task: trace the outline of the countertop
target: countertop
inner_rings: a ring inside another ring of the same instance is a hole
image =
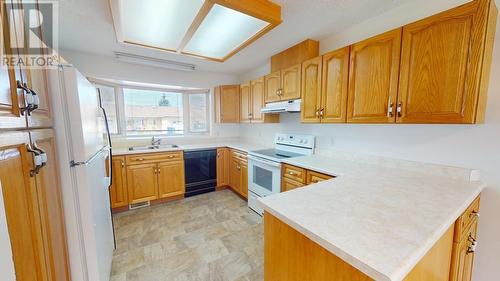
[[[178,147],[172,148],[157,149],[145,150],[136,150],[130,151],[124,148],[122,149],[113,149],[113,155],[121,155],[142,154],[163,152],[176,151],[190,151],[204,149],[212,149],[222,147],[227,147],[243,151],[247,153],[252,150],[265,149],[266,147],[257,144],[241,142],[222,142],[218,143],[210,143],[192,144],[178,145]]]
[[[410,271],[452,225],[484,188],[483,183],[453,179],[445,176],[418,172],[331,158],[317,155],[285,159],[285,163],[336,176],[337,178],[290,191],[265,197],[259,200],[265,210],[375,280],[403,280]]]

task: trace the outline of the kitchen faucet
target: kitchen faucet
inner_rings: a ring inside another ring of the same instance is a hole
[[[159,146],[161,143],[161,138],[156,139],[154,135],[151,140],[151,145],[154,146]]]

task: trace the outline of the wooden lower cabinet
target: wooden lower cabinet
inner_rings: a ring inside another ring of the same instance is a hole
[[[303,183],[299,182],[286,178],[282,178],[281,188],[281,192],[285,192],[291,190],[301,187],[305,186],[304,185]]]
[[[306,184],[310,184],[317,183],[321,181],[327,180],[333,178],[333,176],[328,175],[320,173],[314,171],[308,170],[306,173]]]
[[[229,153],[229,149],[227,148],[218,148],[217,151],[217,161],[216,165],[217,175],[217,187],[219,188],[224,187],[229,185],[229,160],[230,158]]]
[[[185,190],[184,166],[182,161],[170,161],[158,163],[157,173],[158,177],[158,198],[165,198],[184,194]]]
[[[308,185],[333,178],[333,176],[328,175],[299,167],[286,164],[282,165],[281,190],[283,192],[291,190]]]
[[[3,248],[2,251],[11,251],[16,280],[21,281],[55,280],[59,281],[70,280],[61,194],[56,158],[55,140],[52,130],[37,130],[30,132],[6,132],[0,133],[0,207],[5,215],[6,223],[10,240],[10,248]],[[31,148],[36,149],[47,156],[46,164],[35,170],[33,154]]]
[[[269,213],[264,212],[264,280],[310,281],[325,280],[332,280],[331,276],[336,276],[335,280],[343,280],[347,281],[354,280],[365,281],[374,280],[290,226]],[[472,216],[466,211],[456,220],[455,225],[451,226],[407,275],[403,281],[470,281],[473,267],[474,254],[477,235],[477,216]],[[457,236],[458,226],[465,219],[470,219],[469,227]],[[454,241],[459,236],[461,241]]]
[[[229,187],[234,191],[243,197],[248,199],[248,168],[247,157],[246,153],[233,149],[229,149],[230,153],[229,172]]]
[[[158,199],[157,180],[157,164],[139,164],[137,165],[131,165],[127,166],[127,186],[129,198],[129,204],[133,204]]]
[[[125,207],[129,204],[127,188],[127,180],[126,176],[127,172],[125,166],[125,156],[113,156],[112,165],[113,170],[112,177],[112,184],[110,188],[110,192],[111,208]]]

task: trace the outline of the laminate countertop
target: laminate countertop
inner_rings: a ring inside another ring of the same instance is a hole
[[[172,147],[156,149],[140,150],[133,150],[131,151],[125,148],[121,149],[113,149],[113,155],[123,155],[142,154],[163,152],[178,151],[190,151],[206,149],[214,149],[222,147],[226,147],[235,149],[246,152],[253,150],[265,149],[267,147],[260,145],[251,143],[239,142],[222,142],[220,143],[211,143],[191,144],[179,145],[176,147]]]
[[[269,196],[259,200],[264,210],[286,223],[307,237],[375,280],[403,280],[411,270],[453,224],[456,220],[482,191],[484,184],[450,176],[444,167],[441,174],[424,169],[421,173],[416,169],[411,170],[330,158],[317,155],[285,159],[285,163],[336,176],[336,178],[294,190]]]

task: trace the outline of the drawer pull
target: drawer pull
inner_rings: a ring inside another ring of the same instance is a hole
[[[480,216],[478,212],[476,211],[472,211],[470,215],[468,216],[470,217],[474,217],[479,218]]]
[[[142,158],[137,158],[136,161],[144,161],[146,159]]]
[[[297,173],[291,171],[287,172],[290,174],[288,175],[297,176]]]
[[[168,155],[167,158],[174,158],[176,156],[174,155]]]

